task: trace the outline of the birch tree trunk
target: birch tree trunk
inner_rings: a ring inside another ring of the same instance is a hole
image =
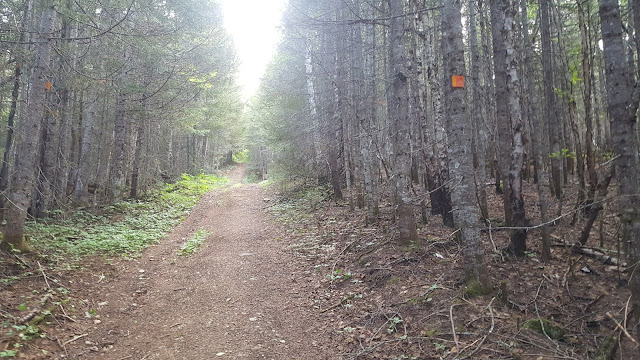
[[[429,151],[430,162],[432,166],[431,170],[432,178],[430,179],[429,190],[432,210],[431,211],[433,215],[440,214],[443,222],[446,226],[453,227],[453,216],[451,210],[451,196],[449,188],[448,156],[446,146],[447,141],[446,136],[443,102],[443,93],[442,74],[435,50],[437,42],[435,31],[431,31],[429,35],[425,37],[425,55],[428,66],[427,71],[427,80],[429,85],[432,104],[433,121],[429,122],[425,122],[425,127],[423,131],[426,140],[430,142]],[[434,29],[437,25],[438,19],[432,19],[432,25]]]
[[[518,77],[516,53],[513,38],[515,11],[515,5],[513,0],[492,0],[490,4],[491,9],[494,47],[494,59],[495,79],[500,151],[502,161],[503,179],[507,180],[504,186],[505,222],[510,225],[518,227],[526,227],[526,219],[522,189],[521,169],[523,164],[524,148],[522,137],[523,125],[520,104],[520,81]],[[524,256],[526,249],[526,232],[523,228],[512,232],[509,248],[515,256]]]

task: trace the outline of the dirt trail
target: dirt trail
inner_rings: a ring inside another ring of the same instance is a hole
[[[232,185],[206,195],[185,220],[162,243],[147,250],[141,259],[120,264],[117,277],[96,287],[89,301],[94,302],[99,318],[85,336],[69,349],[69,358],[132,359],[223,359],[227,358],[266,359],[334,359],[339,357],[325,335],[315,330],[320,318],[318,311],[313,309],[309,297],[311,283],[296,275],[300,270],[291,254],[287,253],[282,242],[278,242],[274,224],[264,213],[266,192],[259,185],[240,183],[246,169],[240,166],[231,173]],[[190,257],[177,256],[177,251],[199,228],[211,232],[200,250]]]

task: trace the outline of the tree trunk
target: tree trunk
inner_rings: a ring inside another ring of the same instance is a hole
[[[417,242],[417,231],[410,191],[410,171],[411,163],[410,144],[411,140],[410,133],[408,79],[410,75],[406,67],[407,59],[405,51],[404,34],[404,5],[402,0],[389,0],[389,5],[391,18],[389,51],[391,92],[390,96],[389,111],[394,137],[393,135],[394,163],[393,170],[394,176],[392,188],[397,194],[396,202],[398,219],[399,236],[397,241],[400,246],[407,247]]]
[[[142,166],[143,157],[142,152],[145,141],[145,135],[144,116],[138,120],[137,132],[134,157],[131,177],[131,181],[130,198],[137,198],[139,194],[138,193],[140,170]]]
[[[343,200],[343,195],[340,182],[340,174],[338,160],[338,148],[339,146],[338,137],[340,122],[339,124],[336,112],[335,90],[332,76],[330,75],[323,80],[323,89],[322,93],[323,97],[322,105],[325,109],[324,113],[325,117],[325,135],[327,151],[327,162],[331,179],[334,201]],[[331,40],[329,33],[330,29],[325,28],[322,33],[323,63],[325,69],[330,69],[334,68],[334,61],[335,53],[334,44]]]
[[[355,105],[354,118],[355,122],[353,127],[356,134],[356,147],[353,153],[359,159],[356,163],[357,174],[356,178],[360,178],[356,184],[356,193],[358,201],[358,207],[362,208],[365,207],[371,212],[371,162],[369,138],[372,129],[364,123],[369,121],[367,117],[366,101],[367,95],[366,90],[365,63],[363,49],[362,25],[358,24],[353,30],[353,51],[352,70],[353,100]],[[359,6],[354,9],[357,17],[361,16]],[[366,222],[369,223],[369,215]]]
[[[20,95],[23,73],[24,59],[20,58],[16,58],[16,62],[14,70],[13,81],[13,86],[11,96],[11,103],[7,120],[7,133],[5,143],[5,149],[3,155],[3,161],[0,170],[0,194],[5,194],[9,185],[9,173],[10,163],[12,159],[14,134],[14,129],[15,117],[17,112]],[[32,2],[28,0],[24,2],[24,9],[22,19],[22,25],[19,38],[19,42],[24,42],[28,32],[24,29],[29,24],[32,7]],[[6,210],[6,195],[0,195],[0,223],[4,222]],[[25,45],[25,50],[28,50],[28,45]],[[24,93],[24,85],[22,90]],[[21,106],[24,110],[24,105]]]
[[[89,205],[89,194],[88,189],[91,170],[91,149],[96,145],[97,135],[96,123],[97,119],[97,109],[98,94],[95,88],[96,84],[93,84],[89,92],[84,111],[84,121],[82,143],[80,150],[78,168],[76,172],[73,192],[72,195],[72,202],[80,206],[85,206]]]
[[[35,55],[34,65],[31,71],[30,89],[26,103],[26,110],[18,125],[16,136],[16,150],[15,165],[10,184],[11,188],[8,195],[9,202],[2,246],[5,248],[12,247],[21,251],[30,250],[24,239],[24,226],[31,195],[34,185],[40,127],[40,123],[45,110],[47,83],[49,77],[47,73],[52,49],[50,35],[53,30],[56,13],[55,6],[50,6],[43,10],[36,43],[34,51]]]
[[[472,94],[471,98],[472,106],[471,115],[473,120],[474,130],[474,144],[476,161],[475,166],[476,170],[475,175],[477,196],[481,214],[484,219],[489,219],[486,188],[487,177],[486,172],[486,154],[484,128],[484,122],[482,116],[480,78],[480,54],[478,44],[478,39],[476,19],[476,11],[475,0],[469,0],[468,4],[469,12],[469,29],[471,60],[471,76]]]
[[[592,79],[593,73],[591,63],[591,51],[589,38],[585,21],[584,6],[583,0],[577,0],[579,25],[581,38],[582,50],[582,71],[584,82],[583,100],[585,112],[585,123],[586,129],[584,142],[586,151],[586,165],[589,182],[589,189],[587,193],[586,204],[591,204],[593,200],[598,183],[598,178],[595,166],[595,154],[593,146],[594,139],[593,128],[592,103]],[[589,210],[587,207],[583,214],[588,214]]]
[[[551,150],[551,166],[552,188],[553,193],[558,200],[562,197],[562,160],[560,144],[560,137],[562,133],[562,125],[557,116],[553,77],[552,55],[551,42],[549,8],[549,0],[540,0],[542,55],[543,77],[543,82],[545,102],[545,117],[549,126],[549,139]]]
[[[117,93],[114,118],[114,145],[112,151],[112,156],[110,170],[110,177],[109,194],[111,200],[118,200],[122,195],[125,189],[126,183],[125,173],[126,159],[127,127],[126,100],[126,96],[124,88],[124,83],[126,75],[126,70],[124,69],[127,65],[127,53],[125,50],[122,60],[126,63],[122,65],[121,73],[118,76],[116,89]]]
[[[504,1],[500,0],[489,0],[491,18],[493,46],[493,60],[495,92],[498,154],[498,166],[502,183],[504,218],[505,225],[511,226],[513,222],[513,210],[510,203],[511,193],[511,188],[508,183],[512,146],[511,141],[512,139],[510,121],[510,111],[509,90],[507,86],[507,51],[505,41],[505,17],[506,5]]]
[[[444,2],[442,21],[444,66],[445,80],[445,97],[450,163],[449,170],[452,180],[457,184],[451,188],[453,212],[455,226],[459,228],[465,267],[465,279],[468,286],[476,288],[481,293],[489,291],[491,286],[484,260],[484,251],[481,243],[479,211],[475,197],[475,188],[473,172],[472,135],[472,126],[466,115],[466,89],[462,87],[452,87],[452,76],[464,76],[466,72],[465,66],[461,14],[461,0],[452,0]]]
[[[544,150],[544,139],[543,135],[544,123],[540,117],[538,110],[538,99],[535,87],[535,81],[532,66],[534,55],[528,29],[527,14],[527,0],[521,0],[521,5],[523,22],[524,45],[526,49],[525,63],[525,67],[530,72],[526,74],[528,99],[527,106],[527,110],[533,126],[537,130],[533,132],[533,149],[537,172],[537,180],[536,182],[540,215],[540,222],[544,225],[547,221],[547,200],[546,195],[549,189],[549,179],[545,164]],[[551,257],[549,233],[549,229],[547,225],[541,226],[542,250],[542,259],[546,263]]]
[[[367,49],[365,57],[365,73],[366,77],[365,85],[367,98],[366,103],[367,111],[362,120],[365,134],[365,144],[362,155],[365,166],[365,174],[369,172],[370,182],[370,188],[365,190],[368,198],[370,196],[369,210],[369,217],[368,222],[377,221],[377,217],[379,213],[378,182],[378,160],[376,148],[377,140],[377,124],[378,120],[377,111],[377,79],[376,75],[377,71],[376,60],[376,36],[375,25],[372,24],[365,27],[365,38]],[[375,15],[375,11],[372,7],[369,15],[373,18]],[[365,187],[367,186],[365,178]]]
[[[9,166],[10,158],[14,136],[14,123],[20,91],[20,80],[23,66],[22,62],[17,62],[14,72],[14,80],[11,98],[12,99],[8,116],[7,131],[2,165],[0,169],[0,193],[5,193],[8,188],[9,182]],[[4,219],[6,202],[5,200],[5,196],[0,196],[0,222]]]
[[[515,5],[512,0],[492,0],[490,4],[492,19],[496,97],[499,144],[500,148],[501,167],[504,181],[503,187],[505,210],[505,223],[511,226],[522,227],[527,225],[523,200],[521,172],[524,155],[524,147],[522,139],[522,132],[523,128],[520,104],[520,82],[518,78],[516,52],[513,39],[513,30],[515,14]],[[524,256],[526,249],[526,230],[518,229],[512,232],[509,248],[515,256]]]
[[[612,146],[616,157],[614,162],[618,185],[618,206],[622,227],[621,242],[628,252],[629,262],[635,268],[640,260],[640,241],[637,236],[640,232],[640,197],[637,192],[640,187],[638,179],[640,168],[638,158],[638,146],[636,128],[636,113],[640,96],[640,88],[636,86],[634,91],[632,70],[626,61],[621,18],[618,4],[618,0],[599,0],[599,9],[602,31],[610,121]],[[630,288],[632,296],[632,310],[637,318],[640,313],[640,276],[630,276]],[[636,334],[640,331],[640,327],[636,324]],[[631,274],[635,271],[630,269]]]
[[[431,32],[425,39],[426,58],[428,63],[427,74],[427,79],[431,93],[433,120],[429,123],[425,123],[425,128],[423,132],[426,139],[431,142],[429,151],[430,163],[432,167],[427,179],[431,205],[431,213],[434,215],[440,214],[444,225],[454,227],[451,200],[451,196],[449,188],[448,156],[446,146],[446,133],[444,130],[445,125],[443,105],[443,92],[442,75],[435,50],[437,42],[435,32]],[[433,19],[433,25],[436,26],[437,19]]]

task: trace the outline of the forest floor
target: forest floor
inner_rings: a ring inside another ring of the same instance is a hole
[[[181,224],[158,244],[148,248],[139,258],[108,261],[100,257],[86,259],[83,269],[48,271],[27,254],[17,258],[33,274],[9,285],[0,284],[0,316],[5,319],[0,340],[0,357],[16,337],[10,322],[21,324],[32,311],[20,305],[28,299],[38,299],[51,287],[62,286],[72,293],[51,307],[32,305],[47,318],[35,329],[14,327],[24,345],[16,357],[42,359],[256,359],[598,359],[607,342],[621,345],[615,359],[635,359],[632,343],[615,324],[627,321],[627,275],[619,268],[559,246],[553,248],[554,259],[545,265],[539,259],[539,235],[532,231],[529,235],[530,248],[526,259],[514,259],[494,250],[506,247],[509,235],[504,231],[484,232],[490,278],[497,288],[489,295],[473,296],[463,290],[461,250],[451,229],[444,227],[436,216],[418,229],[422,242],[409,249],[395,248],[391,205],[383,202],[377,224],[365,226],[365,211],[327,200],[327,193],[318,188],[276,189],[242,182],[247,167],[242,165],[230,172],[231,184],[206,194]],[[551,229],[556,240],[574,241],[581,225],[567,226],[568,221]],[[189,256],[178,256],[186,241],[200,232],[207,235],[203,245]],[[527,190],[530,220],[535,223],[535,193],[533,187]],[[606,216],[601,234],[614,238],[615,222]],[[491,218],[500,218],[500,200],[492,194]],[[608,240],[604,247],[616,247]]]

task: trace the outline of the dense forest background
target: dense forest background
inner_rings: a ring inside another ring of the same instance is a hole
[[[135,198],[160,182],[174,179],[182,173],[210,172],[220,164],[223,156],[239,148],[243,127],[241,119],[242,103],[235,81],[237,62],[230,36],[223,30],[220,8],[211,1],[108,1],[56,2],[27,0],[2,2],[0,18],[0,45],[3,50],[0,72],[0,110],[5,125],[2,138],[4,154],[0,178],[2,219],[7,221],[4,241],[21,249],[22,227],[27,216],[42,218],[51,210],[109,202],[129,196]]]
[[[638,88],[640,1],[590,0],[400,1],[316,1],[292,0],[284,17],[283,39],[258,93],[250,105],[250,143],[257,173],[264,176],[268,166],[302,183],[318,181],[331,187],[332,198],[366,210],[365,224],[376,223],[391,203],[395,245],[407,250],[422,240],[416,229],[429,222],[432,215],[440,215],[444,224],[456,228],[462,251],[466,286],[481,293],[493,287],[484,259],[494,232],[508,233],[510,239],[505,249],[492,248],[521,258],[537,253],[544,263],[552,258],[551,247],[566,246],[587,254],[585,247],[598,247],[595,257],[625,259],[631,268],[640,260],[640,247],[635,235],[640,229],[639,203],[637,111],[640,93]],[[631,302],[634,309],[640,307],[640,279],[630,275]],[[502,199],[498,216],[487,202],[487,192],[498,192]],[[571,235],[559,237],[561,224],[574,230]]]

